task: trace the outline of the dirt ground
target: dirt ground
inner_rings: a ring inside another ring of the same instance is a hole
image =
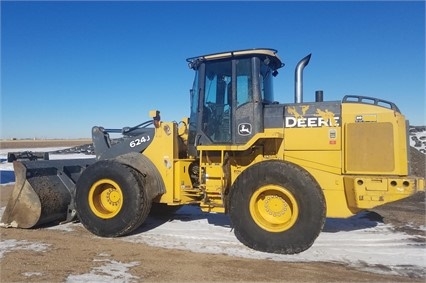
[[[13,229],[0,229],[1,241],[14,240],[42,243],[49,246],[49,252],[40,252],[32,250],[15,250],[11,252],[4,253],[0,261],[0,282],[65,282],[70,274],[84,274],[103,264],[102,257],[107,256],[115,261],[124,263],[139,262],[133,266],[129,267],[128,273],[138,278],[136,282],[282,282],[425,282],[425,278],[413,278],[383,275],[356,270],[343,265],[330,263],[294,263],[246,259],[223,255],[203,254],[177,250],[151,247],[143,244],[130,243],[115,239],[97,238],[80,226],[73,231],[68,231],[44,229],[31,229],[27,230]],[[424,192],[405,200],[374,210],[382,216],[384,222],[392,223],[397,228],[413,234],[424,235],[424,231],[419,231],[406,225],[409,221],[419,225],[425,225]],[[12,185],[1,186],[0,195],[0,206],[4,207],[12,190]],[[67,144],[59,141],[44,142],[44,146],[62,146]],[[5,142],[0,142],[0,148],[6,148]],[[424,155],[418,157],[424,166]],[[21,143],[14,148],[28,146]],[[73,142],[70,146],[79,145]],[[34,146],[34,142],[28,144]],[[12,144],[7,148],[13,148]],[[36,147],[40,146],[38,142]]]

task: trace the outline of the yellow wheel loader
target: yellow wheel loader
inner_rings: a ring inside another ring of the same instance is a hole
[[[294,103],[282,104],[275,101],[273,94],[273,79],[283,65],[275,50],[262,48],[210,54],[187,59],[190,68],[196,72],[190,95],[190,116],[179,122],[163,122],[157,110],[149,112],[150,120],[136,126],[119,129],[92,128],[92,136],[96,159],[14,161],[16,179],[15,189],[2,217],[2,222],[9,226],[27,228],[47,223],[71,221],[78,218],[87,230],[99,236],[112,237],[126,235],[141,225],[152,209],[167,211],[186,205],[199,205],[204,212],[228,213],[237,238],[248,247],[265,252],[289,254],[299,253],[309,248],[322,230],[326,217],[347,218],[361,211],[404,198],[424,189],[424,179],[410,175],[408,132],[408,122],[394,103],[376,98],[353,95],[346,96],[340,101],[324,101],[322,91],[316,92],[314,101],[303,102],[303,70],[310,60],[309,54],[296,65]],[[122,133],[122,139],[111,139],[110,133]]]

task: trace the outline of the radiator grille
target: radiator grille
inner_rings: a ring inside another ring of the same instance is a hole
[[[346,125],[346,144],[345,165],[347,173],[355,173],[362,172],[369,173],[390,172],[395,169],[394,142],[393,123],[386,122],[378,123],[350,123]]]

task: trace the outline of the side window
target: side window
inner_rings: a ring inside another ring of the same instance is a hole
[[[228,62],[217,62],[206,64],[205,77],[205,85],[202,122],[202,130],[214,143],[226,143],[231,141],[231,121],[230,117],[231,113],[231,88],[232,64],[229,60]]]

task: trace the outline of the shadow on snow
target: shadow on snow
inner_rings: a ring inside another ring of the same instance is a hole
[[[150,215],[143,224],[132,233],[130,234],[137,234],[154,229],[167,222],[175,221],[186,222],[201,220],[207,220],[208,224],[229,228],[232,229],[232,224],[228,215],[216,213],[208,213],[202,212],[198,206],[191,206],[184,206],[178,210],[173,214],[168,215],[154,216]],[[331,218],[327,218],[322,232],[329,233],[334,233],[342,231],[352,231],[375,227],[380,223],[383,223],[383,217],[374,212],[366,211],[345,219]]]

